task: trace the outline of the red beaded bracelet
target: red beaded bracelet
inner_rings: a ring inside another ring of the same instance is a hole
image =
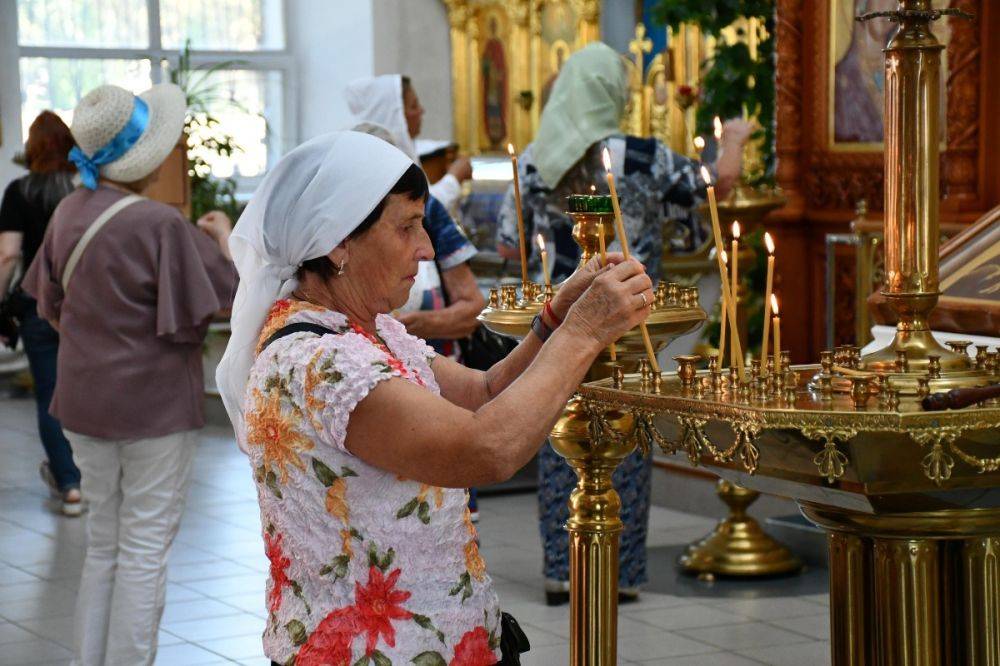
[[[554,311],[551,306],[551,301],[546,301],[544,308],[544,312],[554,321],[556,326],[561,325],[562,321],[559,317],[555,315]]]

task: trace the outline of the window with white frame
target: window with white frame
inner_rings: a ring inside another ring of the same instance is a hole
[[[186,44],[190,44],[191,73],[186,87],[189,96],[197,99],[190,112],[196,114],[210,114],[241,149],[230,156],[204,155],[214,175],[222,177],[236,176],[242,185],[250,186],[280,155],[282,146],[293,143],[288,121],[293,117],[285,91],[291,71],[291,58],[286,48],[284,0],[28,0],[17,0],[22,137],[38,113],[49,108],[71,123],[73,107],[86,92],[103,83],[113,83],[137,93],[160,81],[168,81]]]

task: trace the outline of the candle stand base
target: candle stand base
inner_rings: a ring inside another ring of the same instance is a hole
[[[760,493],[736,485],[721,478],[717,483],[717,495],[729,508],[730,512],[707,537],[690,545],[678,559],[678,565],[686,572],[699,575],[708,574],[737,577],[773,576],[796,573],[802,569],[802,563],[791,551],[764,532],[758,521],[747,515],[747,508],[758,499]]]

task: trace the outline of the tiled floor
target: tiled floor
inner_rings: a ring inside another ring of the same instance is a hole
[[[739,666],[757,664],[820,666],[829,663],[827,600],[821,589],[822,573],[791,581],[706,587],[675,574],[666,553],[709,530],[711,520],[654,507],[650,528],[651,555],[664,560],[651,568],[650,588],[638,602],[619,609],[619,662],[681,666]],[[265,664],[259,638],[264,622],[263,598],[266,564],[259,535],[257,503],[245,461],[224,429],[208,428],[202,438],[182,527],[170,558],[167,604],[161,629],[157,664],[193,666],[203,664]],[[0,400],[0,601],[0,666],[68,664],[72,639],[72,614],[84,546],[83,520],[63,518],[52,511],[36,470],[42,454],[36,438],[32,404],[26,400]],[[505,608],[520,620],[534,647],[521,661],[527,665],[556,665],[568,662],[568,608],[549,608],[543,604],[540,569],[541,549],[534,521],[534,496],[518,495],[483,499],[480,529],[483,552]]]

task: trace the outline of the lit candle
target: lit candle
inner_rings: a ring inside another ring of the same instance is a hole
[[[616,233],[621,246],[623,255],[627,261],[630,257],[628,242],[624,227],[613,175],[611,171],[611,160],[609,150],[605,147],[603,151],[603,161],[606,171],[606,175],[615,217]],[[659,375],[661,370],[657,360],[645,322],[641,321],[639,325],[649,360],[654,372]]]
[[[702,154],[705,148],[706,144],[704,138],[700,136],[696,136],[693,140],[693,144],[700,160],[702,159]]]
[[[780,326],[780,321],[778,303],[776,296],[771,293],[770,302],[773,315],[774,337],[774,346],[773,355],[775,359],[775,366],[777,369],[778,361],[781,357]]]
[[[716,141],[717,142],[721,142],[723,127],[721,119],[717,116],[713,120],[713,135]]]
[[[512,143],[508,143],[508,152],[512,161],[513,171],[513,181],[518,229],[522,279],[522,294],[526,299],[528,288],[527,265],[526,243],[520,192],[519,184],[518,165],[517,157]]]
[[[603,267],[607,265],[607,261],[606,246],[604,234],[604,226],[603,222],[598,222],[598,228],[599,246],[601,266]],[[609,346],[610,362],[616,362],[616,345],[612,342]],[[592,192],[596,190],[596,186],[592,185],[591,188]]]
[[[775,246],[772,237],[767,231],[764,235],[764,240],[768,253],[766,279],[766,286],[764,300],[764,305],[765,313],[763,324],[763,337],[761,347],[761,368],[767,367],[767,360],[769,352],[768,348],[770,328],[770,317],[767,312],[771,301],[773,285],[774,257]]]
[[[738,266],[739,240],[741,230],[738,222],[734,221],[731,228],[732,234],[732,251],[731,249],[732,261],[730,262],[731,274],[731,281],[730,292],[738,313],[739,295]],[[737,365],[735,358],[735,346],[730,345],[730,365]]]
[[[701,174],[706,184],[713,234],[720,277],[723,305],[727,309],[729,320],[729,331],[732,339],[731,343],[736,349],[736,359],[740,377],[744,379],[744,364],[740,342],[736,325],[736,316],[734,304],[731,297],[726,267],[722,260],[724,248],[714,188],[711,183],[711,178],[706,166],[701,166]]]
[[[726,367],[725,356],[728,316],[727,309],[724,304],[721,309],[720,332],[720,338],[718,351],[719,357],[719,369]],[[722,254],[722,261],[724,265],[728,266],[728,255],[723,249]]]
[[[551,286],[551,282],[548,269],[547,260],[547,252],[544,240],[542,234],[538,234],[536,238],[537,243],[540,250],[544,283],[547,288]]]

